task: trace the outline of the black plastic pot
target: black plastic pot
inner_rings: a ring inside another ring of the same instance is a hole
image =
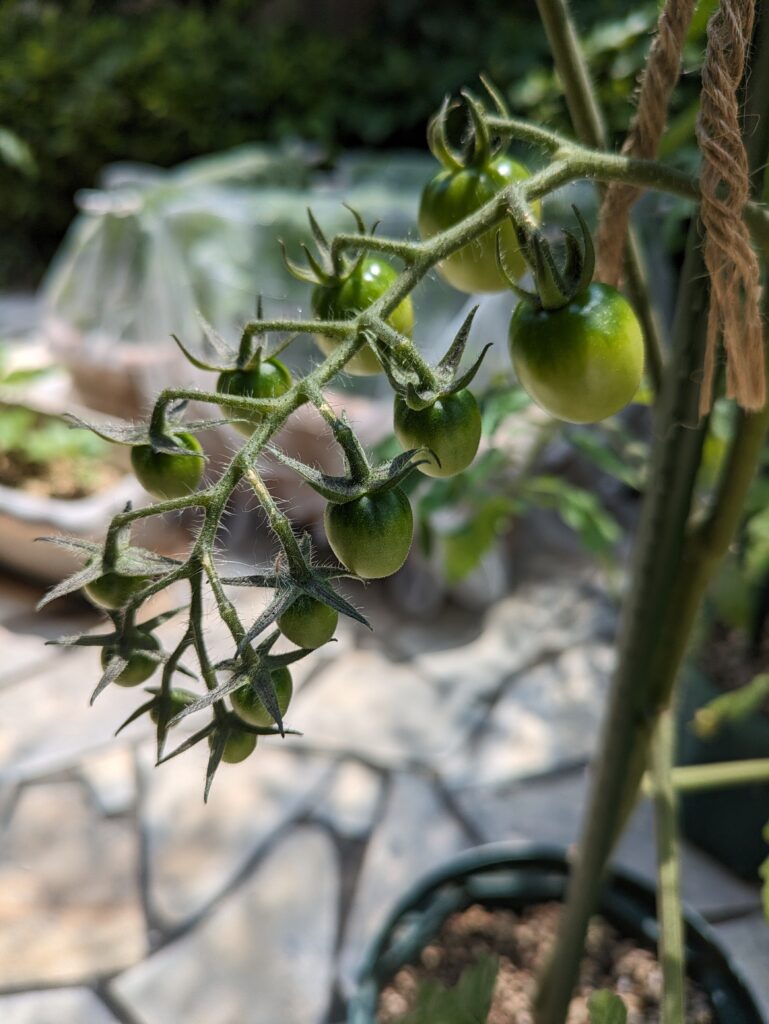
[[[569,870],[564,849],[552,846],[509,844],[493,844],[465,852],[419,881],[396,905],[367,954],[359,974],[357,991],[348,1008],[348,1024],[375,1024],[379,993],[403,965],[416,961],[422,948],[434,938],[448,916],[473,904],[513,909],[563,898]],[[718,1024],[769,1024],[761,1014],[738,969],[721,948],[714,933],[699,915],[685,912],[688,975],[708,993],[714,1007]],[[624,936],[655,945],[658,934],[654,892],[647,882],[625,871],[610,871],[603,887],[598,910]]]
[[[682,829],[686,837],[704,849],[736,873],[752,881],[757,881],[759,867],[769,855],[769,848],[761,835],[769,820],[769,783],[755,783],[684,794],[681,799]],[[769,758],[769,717],[762,714],[752,714],[739,721],[726,724],[711,739],[701,739],[692,729],[690,724],[696,710],[721,693],[713,681],[696,669],[688,669],[681,687],[678,713],[679,721],[678,764],[695,765],[755,758]]]

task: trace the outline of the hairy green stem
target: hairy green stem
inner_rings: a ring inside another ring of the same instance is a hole
[[[685,1019],[685,943],[681,908],[677,794],[672,775],[675,758],[675,724],[673,710],[669,708],[660,715],[651,748],[651,770],[653,779],[657,860],[657,912],[660,925],[659,956],[663,973],[662,1024],[681,1024]]]

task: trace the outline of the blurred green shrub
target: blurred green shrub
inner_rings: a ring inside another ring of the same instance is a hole
[[[391,0],[386,4],[332,0],[248,3],[238,0],[207,3],[202,0],[0,0],[0,121],[8,149],[25,159],[0,160],[0,187],[4,196],[4,221],[0,239],[0,284],[29,284],[38,279],[74,213],[72,197],[77,188],[94,185],[104,164],[127,159],[165,166],[248,142],[298,136],[319,143],[327,155],[349,146],[423,147],[426,120],[443,95],[485,70],[509,92],[516,108],[565,126],[561,92],[554,80],[533,0],[505,6],[493,0],[477,0],[470,14],[462,1]],[[594,58],[599,61],[601,94],[613,129],[624,128],[630,113],[629,101],[656,10],[655,3],[643,4],[629,15],[607,0],[580,0],[579,13]]]

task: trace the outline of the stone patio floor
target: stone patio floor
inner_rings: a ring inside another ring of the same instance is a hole
[[[299,686],[288,722],[305,736],[263,742],[251,760],[219,771],[207,806],[201,802],[205,753],[200,747],[156,769],[150,722],[138,722],[114,739],[114,730],[139,702],[136,692],[112,687],[89,709],[88,698],[97,678],[96,651],[45,646],[41,640],[96,625],[96,616],[82,605],[61,603],[36,616],[36,589],[5,580],[0,593],[0,1022],[11,1024],[338,1024],[363,951],[401,890],[425,871],[462,848],[503,839],[568,843],[576,836],[585,792],[586,759],[593,748],[612,652],[615,616],[588,572],[569,577],[526,579],[482,615],[450,610],[429,623],[399,618],[372,588],[360,599],[377,625],[376,635],[345,622],[339,640],[303,662],[296,675]],[[714,923],[769,1011],[769,927],[762,918],[758,889],[731,876],[695,848],[685,848],[685,899]],[[655,873],[651,809],[641,805],[616,858],[649,878]]]

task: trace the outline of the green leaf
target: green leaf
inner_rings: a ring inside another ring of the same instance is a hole
[[[485,396],[482,400],[482,423],[484,436],[491,436],[505,419],[524,410],[531,404],[531,399],[521,386],[507,386],[499,390],[493,391]]]
[[[491,496],[476,510],[474,515],[466,523],[443,538],[443,552],[446,575],[449,583],[458,583],[474,570],[483,556],[491,547],[504,526],[520,509],[520,505],[511,498],[500,496]]]
[[[497,957],[484,957],[465,969],[454,989],[447,989],[435,982],[423,980],[418,989],[415,1009],[405,1016],[399,1024],[486,1024],[491,1007],[499,966]]]
[[[606,989],[594,992],[588,1001],[588,1008],[590,1016],[590,1024],[626,1024],[627,1018],[627,1011],[624,1001],[617,995]]]
[[[540,476],[527,481],[522,492],[524,498],[532,504],[556,510],[565,524],[576,532],[587,551],[602,557],[610,557],[621,536],[620,527],[598,498],[590,492],[567,483],[556,477]]]

